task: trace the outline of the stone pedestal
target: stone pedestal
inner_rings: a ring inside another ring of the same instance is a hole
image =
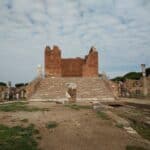
[[[70,83],[66,85],[68,85],[67,93],[69,102],[72,103],[76,102],[77,94],[77,85],[74,83]]]

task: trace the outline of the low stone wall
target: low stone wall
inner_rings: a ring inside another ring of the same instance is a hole
[[[128,80],[130,79],[126,80],[125,85],[127,87],[125,87],[130,94],[133,95],[142,95],[143,93],[143,80],[142,79],[138,80]]]
[[[26,98],[30,98],[36,91],[39,86],[42,79],[43,78],[39,77],[35,79],[28,84],[26,88]]]
[[[131,95],[131,97],[134,96],[143,96],[144,94],[144,82],[142,77],[140,80],[136,80],[126,79],[126,81],[124,82],[118,83],[118,96],[130,97]],[[147,83],[148,95],[150,95],[150,76],[146,78]]]

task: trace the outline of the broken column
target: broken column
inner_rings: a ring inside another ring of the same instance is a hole
[[[145,64],[141,64],[142,71],[143,81],[143,92],[144,96],[147,96],[148,94],[147,81],[146,77]]]

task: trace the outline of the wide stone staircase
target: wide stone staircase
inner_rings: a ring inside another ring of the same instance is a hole
[[[103,79],[96,77],[98,78],[94,78],[86,77],[88,78],[78,77],[49,77],[45,78],[41,81],[39,86],[36,91],[32,96],[31,99],[33,101],[42,101],[46,100],[50,101],[65,100],[67,99],[66,94],[67,88],[67,84],[72,83],[76,83],[77,87],[77,100],[87,100],[94,101],[92,100],[109,101],[114,100],[114,97],[111,90],[110,89],[105,83]]]

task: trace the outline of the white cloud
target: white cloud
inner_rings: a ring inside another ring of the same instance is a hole
[[[121,74],[131,70],[140,70],[140,64],[143,63],[150,65],[150,49],[149,51],[150,43],[150,21],[149,17],[150,11],[150,0],[85,0],[40,0],[0,0],[0,68],[1,72],[0,76],[0,80],[11,80],[15,82],[30,80],[36,75],[36,65],[43,62],[43,55],[44,47],[49,44],[51,46],[54,44],[58,44],[62,50],[63,56],[66,57],[73,57],[86,55],[91,46],[95,45],[99,51],[100,55],[100,71],[105,71],[112,76]]]

